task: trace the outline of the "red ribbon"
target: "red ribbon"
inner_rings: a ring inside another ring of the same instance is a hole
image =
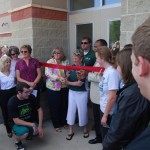
[[[40,62],[41,66],[45,67],[54,68],[66,70],[84,70],[92,72],[100,72],[101,69],[101,72],[104,72],[105,69],[103,67],[99,67],[87,66],[67,66],[55,64],[46,63],[44,62]]]

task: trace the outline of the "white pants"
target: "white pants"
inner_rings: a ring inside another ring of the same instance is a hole
[[[70,125],[74,125],[76,116],[76,110],[78,110],[79,126],[85,126],[88,122],[88,110],[87,106],[88,98],[88,92],[86,91],[75,91],[69,90],[69,102],[68,106],[67,119],[67,123]]]

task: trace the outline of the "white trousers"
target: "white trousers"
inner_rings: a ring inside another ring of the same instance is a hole
[[[67,123],[70,125],[74,125],[76,116],[76,111],[78,110],[79,126],[85,126],[88,122],[88,110],[87,106],[88,100],[88,92],[86,91],[75,91],[69,90],[69,101],[68,106],[67,119]]]

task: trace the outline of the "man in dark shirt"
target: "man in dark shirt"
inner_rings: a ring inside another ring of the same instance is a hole
[[[132,37],[132,40],[133,46],[131,58],[132,62],[132,72],[136,81],[137,81],[138,85],[143,96],[147,98],[150,101],[150,60],[150,16],[142,25],[137,28]],[[137,137],[127,146],[126,150],[150,150],[150,143],[149,145],[150,139],[150,126],[149,126]]]
[[[12,130],[16,136],[16,140],[15,145],[17,149],[18,150],[24,150],[24,146],[22,144],[22,140],[31,138],[34,135],[38,135],[41,137],[43,137],[43,130],[42,126],[43,118],[43,113],[42,109],[39,104],[35,97],[31,94],[30,87],[28,84],[21,82],[19,83],[18,83],[16,87],[17,95],[11,97],[8,103],[9,121],[10,126],[12,129]],[[35,118],[36,110],[38,113],[38,121],[39,119],[38,126],[35,122]]]

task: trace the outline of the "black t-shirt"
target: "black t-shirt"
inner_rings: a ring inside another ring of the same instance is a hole
[[[150,126],[148,127],[136,138],[129,144],[125,150],[150,150]]]
[[[34,96],[31,94],[28,99],[23,100],[19,100],[17,96],[16,95],[10,98],[9,102],[8,103],[8,107],[9,119],[9,123],[11,127],[14,125],[13,118],[18,118],[22,120],[30,122],[34,122],[35,120],[35,116],[36,112],[40,107],[40,105]]]

